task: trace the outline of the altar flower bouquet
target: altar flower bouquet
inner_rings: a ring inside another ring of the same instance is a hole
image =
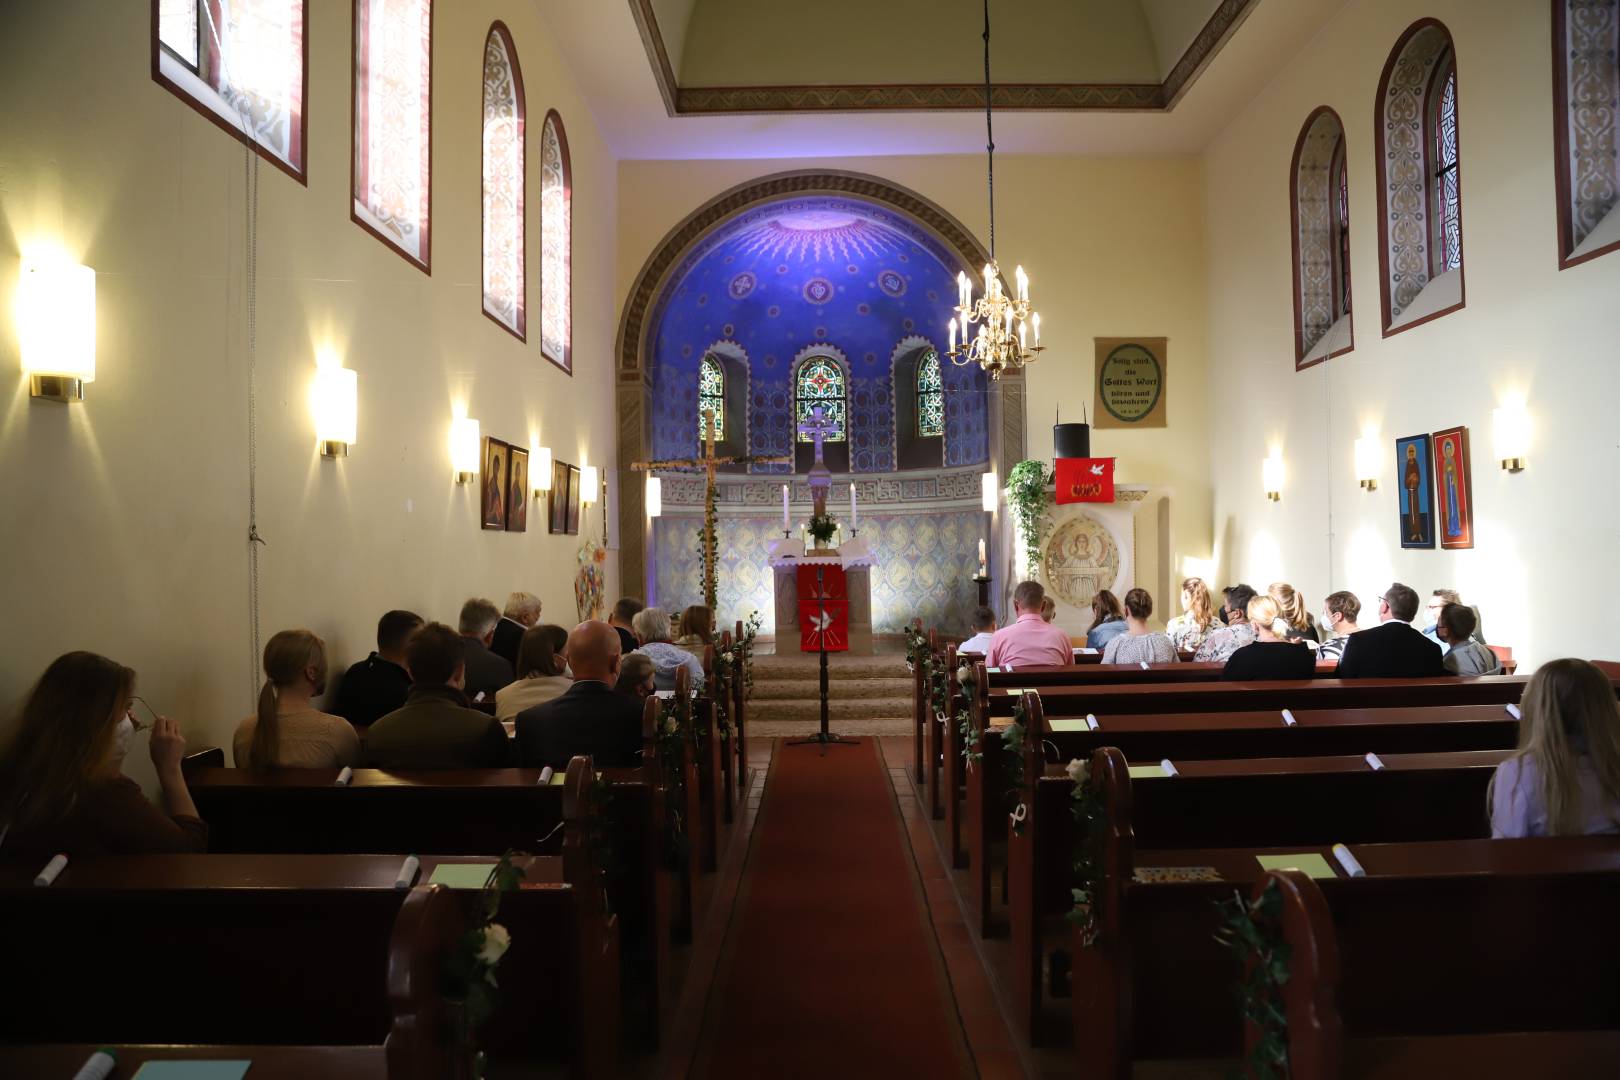
[[[810,536],[816,541],[818,546],[824,545],[835,536],[838,528],[836,521],[829,516],[823,515],[819,516],[813,516],[808,520],[807,529]]]

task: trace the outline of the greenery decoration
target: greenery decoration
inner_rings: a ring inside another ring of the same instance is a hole
[[[824,544],[829,543],[836,534],[838,527],[837,522],[829,516],[823,515],[813,515],[807,523],[807,531],[814,541]]]
[[[1073,906],[1066,918],[1078,928],[1081,945],[1089,947],[1095,944],[1099,935],[1099,906],[1102,889],[1103,872],[1102,851],[1107,820],[1106,809],[1099,786],[1092,782],[1090,762],[1070,760],[1067,771],[1073,783],[1071,812],[1076,826],[1072,859],[1073,881]]]
[[[514,862],[515,852],[507,851],[492,869],[481,891],[471,922],[446,961],[443,990],[446,999],[457,1005],[453,1010],[453,1037],[457,1046],[472,1058],[473,1076],[484,1074],[484,1055],[476,1050],[477,1031],[493,1015],[498,1003],[496,973],[502,958],[510,947],[510,935],[506,928],[495,921],[503,895],[518,888],[525,874]]]
[[[1009,786],[1006,793],[1010,810],[1014,814],[1013,828],[1014,834],[1022,834],[1024,826],[1024,817],[1017,812],[1022,806],[1027,814],[1024,753],[1026,736],[1025,723],[1027,718],[1021,698],[1014,709],[1012,723],[1001,731]]]
[[[683,724],[680,704],[672,697],[660,701],[656,741],[658,760],[661,767],[665,800],[665,857],[668,868],[675,870],[685,865],[689,842],[684,814],[686,797],[684,765],[689,736],[689,725]]]
[[[961,753],[968,771],[981,761],[983,756],[978,734],[973,726],[971,714],[971,705],[959,710],[954,719],[962,745]],[[967,664],[962,664],[956,676],[962,687],[965,699],[971,703],[976,693],[976,681],[973,668]]]
[[[1289,980],[1291,951],[1280,933],[1282,898],[1275,880],[1271,880],[1258,899],[1250,901],[1235,891],[1231,899],[1217,903],[1224,920],[1216,939],[1236,953],[1244,966],[1239,988],[1244,1019],[1255,1026],[1259,1036],[1250,1054],[1245,1075],[1260,1080],[1280,1080],[1288,1076],[1287,1025],[1281,1002],[1281,987]]]
[[[703,591],[703,603],[713,611],[717,606],[717,585],[718,557],[717,538],[718,526],[714,484],[711,477],[705,488],[704,523],[700,538],[699,560],[700,564],[700,579]]]
[[[1049,496],[1045,487],[1051,479],[1050,471],[1039,461],[1028,459],[1015,464],[1008,475],[1007,496],[1015,528],[1026,549],[1029,577],[1039,578],[1041,566],[1039,535],[1040,524],[1049,506]]]

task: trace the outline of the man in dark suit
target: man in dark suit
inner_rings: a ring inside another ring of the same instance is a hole
[[[568,636],[567,653],[575,682],[562,696],[519,713],[515,722],[520,765],[564,769],[574,755],[591,755],[597,768],[632,767],[641,766],[643,700],[636,696],[617,693],[614,688],[621,662],[620,642],[614,628],[602,621],[588,621],[577,626]]]
[[[412,636],[405,657],[413,680],[405,705],[378,720],[367,733],[364,755],[369,766],[387,769],[432,769],[498,767],[508,765],[511,751],[503,725],[492,716],[468,707],[468,700],[463,691],[465,676],[464,646],[460,635],[445,624],[429,623]]]
[[[423,619],[413,611],[393,610],[382,615],[377,628],[377,649],[369,657],[350,666],[340,681],[332,712],[346,719],[357,729],[366,729],[382,716],[399,708],[405,703],[412,681],[406,667],[406,647],[411,637],[423,624]]]
[[[542,609],[542,602],[532,593],[517,591],[510,593],[503,614],[495,628],[490,650],[516,668],[523,635],[529,629],[537,625]]]
[[[1337,669],[1338,678],[1397,678],[1442,676],[1450,674],[1444,667],[1442,649],[1409,624],[1417,614],[1419,607],[1416,591],[1396,582],[1380,598],[1380,626],[1360,630],[1349,637]]]
[[[472,702],[493,701],[496,692],[514,680],[514,666],[489,649],[500,617],[498,609],[488,599],[474,598],[465,602],[460,614],[458,629],[464,642],[466,694]]]

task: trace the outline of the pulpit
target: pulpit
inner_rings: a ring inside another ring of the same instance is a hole
[[[801,653],[801,628],[799,618],[798,570],[806,565],[843,568],[848,600],[848,653],[871,656],[873,647],[870,571],[876,560],[869,543],[858,536],[845,542],[835,551],[806,550],[802,543],[793,539],[781,539],[772,543],[768,561],[774,576],[776,653],[780,656]]]

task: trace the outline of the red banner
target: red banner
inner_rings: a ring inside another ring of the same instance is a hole
[[[847,651],[849,647],[849,604],[844,569],[840,566],[800,565],[797,569],[798,608],[801,637],[800,647],[802,652]]]
[[[1089,502],[1111,503],[1115,501],[1114,478],[1115,458],[1056,458],[1055,463],[1055,499],[1058,504]]]

